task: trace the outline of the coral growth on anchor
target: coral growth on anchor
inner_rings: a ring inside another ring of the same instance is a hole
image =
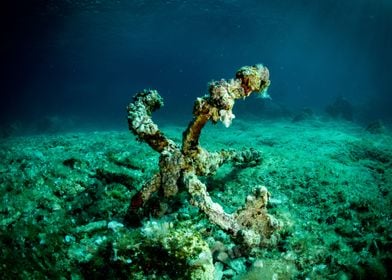
[[[276,230],[281,225],[274,217],[268,214],[266,208],[270,194],[265,187],[259,186],[255,189],[254,194],[248,196],[245,206],[233,213],[226,213],[221,205],[212,200],[204,183],[197,176],[211,176],[225,163],[232,162],[244,167],[251,165],[259,164],[261,160],[261,153],[251,148],[243,151],[228,150],[222,150],[218,152],[210,152],[202,148],[199,143],[201,132],[206,123],[210,120],[214,123],[220,121],[228,128],[235,117],[232,111],[236,99],[244,99],[254,92],[258,92],[262,97],[268,97],[267,90],[270,83],[268,69],[262,65],[241,67],[237,72],[236,79],[215,81],[209,84],[209,94],[199,98],[195,102],[193,110],[193,118],[184,132],[181,146],[166,137],[152,120],[151,113],[163,106],[163,100],[156,90],[145,90],[135,95],[133,100],[127,108],[129,128],[137,137],[140,141],[144,141],[160,154],[159,163],[159,172],[152,177],[132,199],[127,216],[128,223],[140,221],[153,194],[161,195],[162,201],[173,199],[180,191],[184,190],[188,192],[191,198],[191,203],[201,209],[213,223],[217,225],[248,247],[265,245],[276,243]]]

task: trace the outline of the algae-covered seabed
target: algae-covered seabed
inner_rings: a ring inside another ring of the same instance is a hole
[[[228,165],[222,167],[214,177],[204,179],[214,200],[222,204],[227,211],[233,211],[244,203],[246,197],[256,185],[265,185],[272,195],[268,211],[283,222],[278,245],[273,248],[256,248],[250,252],[242,252],[236,243],[188,203],[186,194],[181,194],[174,212],[138,228],[123,227],[122,223],[131,197],[152,174],[158,170],[158,154],[145,144],[138,142],[128,131],[113,131],[57,134],[2,139],[0,147],[0,189],[1,193],[0,222],[1,261],[0,272],[3,279],[188,279],[187,269],[195,265],[185,251],[172,245],[165,247],[159,238],[166,238],[174,228],[184,227],[193,234],[208,245],[212,252],[216,269],[215,279],[236,279],[390,279],[392,229],[391,225],[392,177],[392,137],[390,133],[372,134],[356,124],[347,122],[313,120],[294,123],[287,121],[243,121],[236,119],[228,130],[220,124],[203,129],[201,144],[210,151],[229,148],[253,147],[263,152],[263,160],[260,165],[242,169]],[[180,143],[183,127],[166,125],[161,128],[170,137]]]

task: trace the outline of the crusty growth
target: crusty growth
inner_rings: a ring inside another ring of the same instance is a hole
[[[200,132],[210,119],[213,123],[220,121],[228,128],[235,117],[232,111],[236,99],[248,97],[252,92],[258,92],[263,96],[267,96],[266,91],[270,83],[268,69],[262,65],[241,67],[236,74],[236,79],[215,81],[209,84],[209,94],[197,99],[194,105],[193,112],[194,117],[183,134],[182,146],[180,147],[171,140],[165,137],[152,120],[151,115],[153,111],[160,108],[163,104],[163,100],[156,90],[145,90],[137,94],[127,108],[129,128],[137,136],[139,140],[147,142],[152,148],[160,153],[159,166],[160,170],[151,180],[147,182],[137,194],[132,198],[127,217],[129,221],[133,221],[142,215],[149,200],[154,193],[162,194],[162,199],[169,199],[177,194],[180,188],[184,189],[191,195],[191,203],[200,208],[209,218],[213,222],[249,247],[273,243],[276,238],[273,231],[279,226],[279,222],[267,213],[266,206],[268,202],[269,194],[265,187],[258,186],[253,195],[249,195],[245,206],[232,214],[226,213],[220,205],[212,201],[205,185],[197,177],[213,175],[222,164],[232,162],[242,167],[260,164],[261,156],[259,152],[253,149],[240,151],[228,150],[223,150],[219,152],[208,152],[199,145]]]
[[[152,121],[151,116],[152,112],[158,109],[163,106],[163,100],[156,90],[145,90],[139,93],[134,97],[134,101],[128,105],[127,109],[128,113],[128,121],[129,129],[137,136],[139,140],[147,142],[153,149],[159,152],[163,151],[163,149],[169,145],[170,140],[168,140],[158,128],[158,126]]]

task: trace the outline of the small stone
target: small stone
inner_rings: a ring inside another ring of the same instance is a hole
[[[112,221],[108,223],[107,227],[115,232],[116,232],[120,229],[124,227],[124,225],[123,224],[116,221]]]
[[[229,259],[229,257],[227,253],[225,252],[219,252],[217,255],[216,259],[222,262],[222,263],[226,263]]]

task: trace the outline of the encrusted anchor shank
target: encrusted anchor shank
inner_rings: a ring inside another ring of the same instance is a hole
[[[236,79],[227,80],[214,81],[209,84],[209,94],[197,99],[194,104],[193,113],[194,117],[188,126],[183,136],[183,152],[186,154],[198,148],[201,131],[210,118],[215,123],[221,120],[226,127],[230,126],[235,116],[232,112],[233,107],[236,99],[248,97],[252,92],[258,92],[264,97],[268,97],[267,90],[270,84],[268,68],[260,64],[253,66],[245,66],[239,69],[236,74]]]
[[[193,118],[183,134],[182,147],[178,146],[161,132],[151,118],[152,112],[163,105],[163,100],[156,90],[145,90],[137,94],[127,108],[129,128],[137,137],[140,141],[144,141],[160,154],[159,166],[160,170],[151,180],[146,183],[138,193],[132,197],[126,220],[131,221],[142,219],[147,203],[154,194],[161,195],[161,200],[166,200],[175,196],[181,188],[189,193],[192,203],[205,213],[211,221],[226,231],[249,247],[275,243],[276,238],[275,231],[280,225],[278,221],[268,214],[266,208],[269,196],[267,189],[261,185],[256,188],[253,195],[249,195],[245,206],[234,213],[226,213],[221,205],[212,201],[205,184],[200,181],[197,176],[212,176],[220,166],[226,163],[232,163],[237,167],[243,168],[261,163],[261,153],[253,149],[239,151],[231,150],[224,150],[217,152],[209,152],[201,147],[199,143],[201,132],[206,123],[210,120],[214,123],[220,121],[228,128],[235,117],[232,111],[236,99],[248,97],[252,92],[257,92],[264,97],[268,97],[267,89],[270,84],[268,69],[262,65],[241,67],[237,72],[236,79],[215,81],[209,84],[209,94],[197,99],[193,109]]]

